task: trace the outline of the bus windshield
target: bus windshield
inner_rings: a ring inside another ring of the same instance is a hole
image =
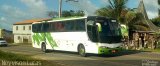
[[[110,43],[117,43],[121,41],[121,34],[120,27],[117,21],[115,20],[103,20],[99,21],[100,20],[96,21],[101,24],[102,31],[98,32],[99,36],[98,34],[99,38],[99,41],[103,43],[107,43],[105,42]]]
[[[90,21],[92,20],[88,20],[89,25],[88,23],[87,28],[87,30],[89,37],[93,42],[108,43],[117,43],[121,42],[121,39],[122,37],[119,23],[115,20],[113,19],[103,18],[105,17],[101,18],[103,17],[99,18],[95,18],[97,19]],[[91,25],[93,26],[90,26]]]
[[[108,21],[99,22],[97,22],[101,24],[102,31],[99,33],[104,35],[107,36],[120,36],[121,35],[120,30],[119,24],[116,22],[110,22],[114,20],[106,20]]]

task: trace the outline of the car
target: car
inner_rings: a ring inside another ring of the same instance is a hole
[[[8,43],[6,42],[7,41],[2,38],[0,38],[0,46],[8,46]]]

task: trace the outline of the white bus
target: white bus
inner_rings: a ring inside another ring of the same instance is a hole
[[[66,51],[77,52],[82,56],[87,56],[85,55],[89,53],[98,54],[107,54],[119,52],[123,43],[121,41],[122,37],[119,23],[116,20],[104,17],[96,16],[87,16],[89,17],[84,17],[66,18],[61,18],[54,19],[50,21],[42,22],[37,23],[37,22],[32,24],[32,43],[33,47],[37,48],[41,48],[42,51],[45,52],[48,50],[55,50]]]

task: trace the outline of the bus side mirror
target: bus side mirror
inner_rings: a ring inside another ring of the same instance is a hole
[[[102,32],[102,27],[100,23],[96,23],[97,28],[98,32]]]

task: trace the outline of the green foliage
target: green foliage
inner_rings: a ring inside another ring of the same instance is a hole
[[[104,16],[113,18],[117,18],[117,20],[121,23],[125,23],[124,20],[125,22],[125,18],[123,18],[126,12],[126,2],[127,4],[128,0],[108,0],[109,2],[109,6],[104,7],[97,10],[96,13],[96,14],[100,16]]]
[[[112,13],[112,10],[109,9],[105,7],[98,9],[96,12],[97,15],[102,16],[106,16],[112,18],[114,17]]]
[[[128,0],[108,0],[110,4],[109,4],[108,8],[112,10],[113,10],[114,17],[117,18],[121,17],[122,12],[126,7],[126,2],[127,4]]]
[[[67,17],[80,16],[84,16],[85,15],[84,11],[80,10],[76,11],[71,10],[67,11],[69,10],[65,10],[63,11],[62,12],[62,17]],[[47,17],[48,16],[52,18],[54,18],[58,17],[58,12],[52,11],[48,11],[47,13]]]
[[[48,16],[52,18],[54,18],[58,16],[58,12],[52,11],[48,11],[47,13],[47,17]]]
[[[128,0],[108,0],[109,2],[109,6],[104,7],[97,10],[96,13],[96,14],[100,16],[104,16],[113,18],[117,18],[118,22],[121,22],[119,23],[124,24],[128,26],[130,28],[128,29],[135,30],[146,30],[144,31],[149,30],[148,24],[147,26],[144,20],[143,15],[139,13],[135,13],[134,10],[130,9],[127,9],[126,6],[126,2],[127,4]]]
[[[158,17],[156,18],[150,20],[154,23],[152,24],[154,24],[159,27],[160,27],[160,17]]]
[[[62,11],[62,17],[66,17],[79,16],[84,16],[85,15],[83,11],[79,10],[80,11],[75,11],[71,10],[69,11]]]

